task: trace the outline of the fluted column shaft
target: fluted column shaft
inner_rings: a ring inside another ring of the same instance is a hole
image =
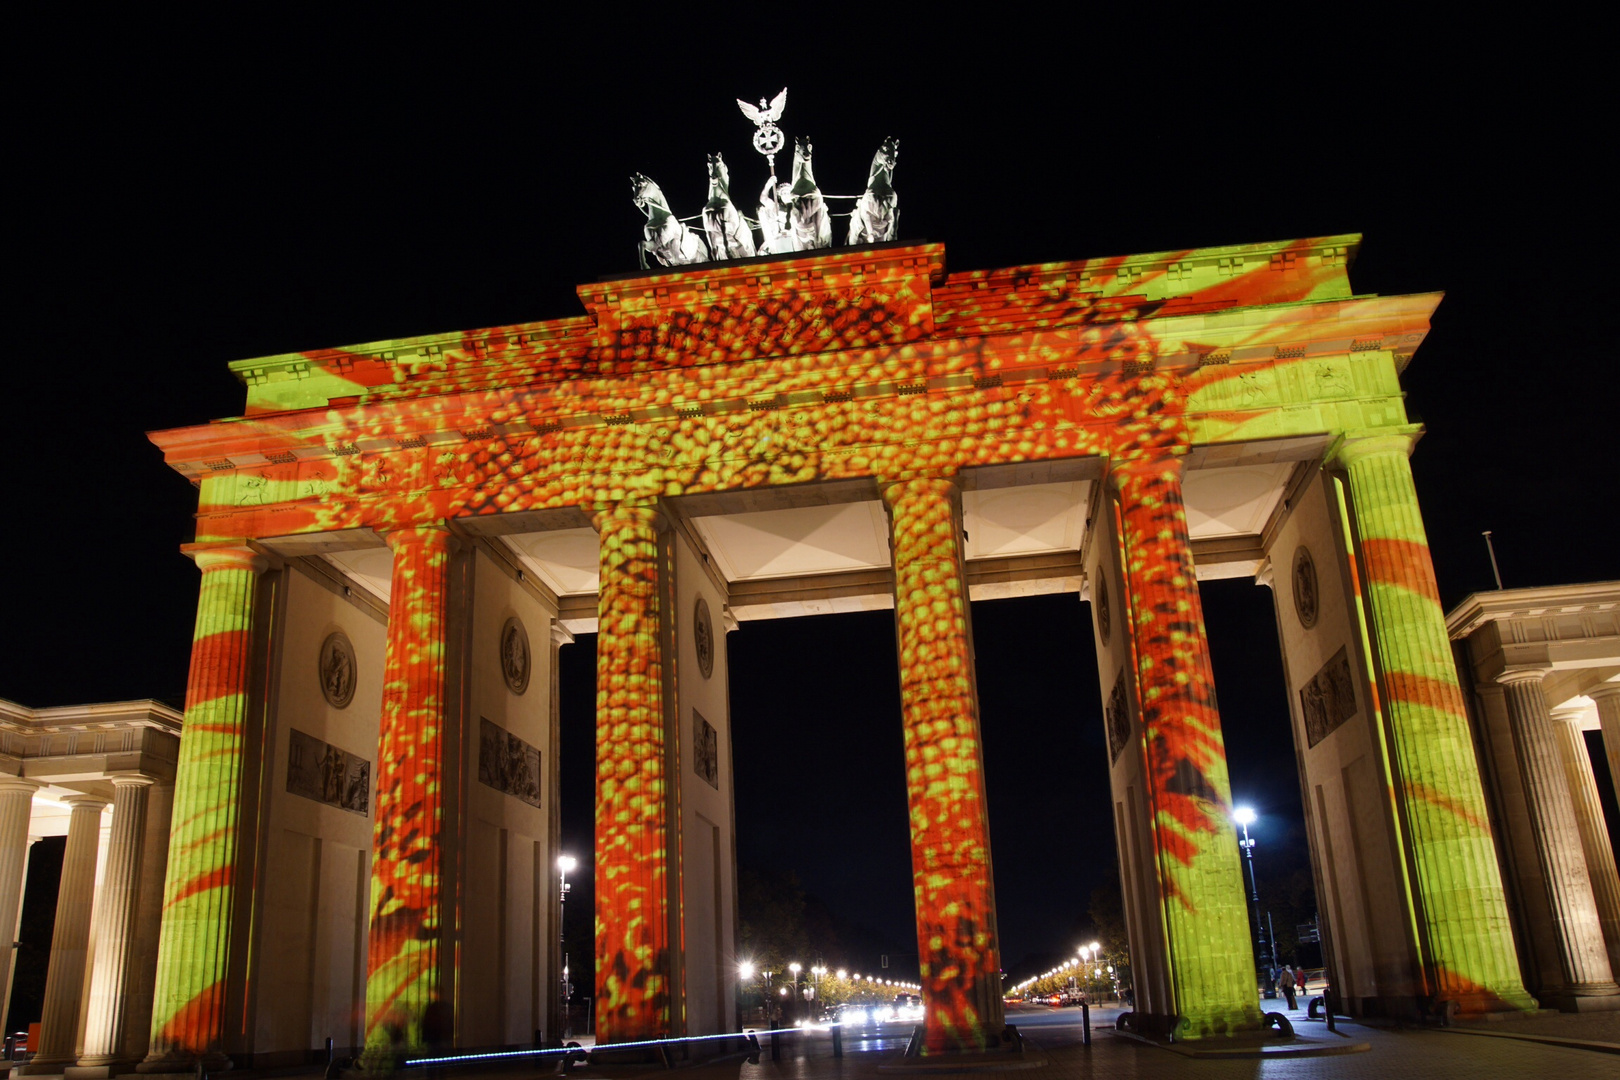
[[[598,1044],[651,1038],[671,1032],[673,997],[669,894],[671,864],[665,729],[664,623],[668,616],[659,534],[665,524],[655,507],[621,507],[596,513],[594,521],[600,534],[599,631],[597,641],[597,795],[595,828],[596,981],[595,1030]]]
[[[393,557],[381,715],[372,867],[367,989],[367,1046],[387,1044],[389,1025],[406,1027],[415,1043],[424,1011],[440,993],[444,904],[442,847],[445,745],[448,703],[445,658],[451,535],[441,524],[401,529],[386,535]]]
[[[1579,995],[1620,993],[1613,980],[1566,773],[1542,688],[1542,670],[1508,672],[1497,679],[1505,685],[1505,699],[1532,835],[1554,925],[1553,930],[1567,992]]]
[[[1118,532],[1124,549],[1122,566],[1143,733],[1141,744],[1150,821],[1146,823],[1155,849],[1175,1011],[1183,1020],[1177,1038],[1193,1038],[1259,1027],[1255,964],[1239,848],[1231,814],[1230,780],[1182,492],[1183,458],[1166,456],[1116,463],[1109,477],[1118,494]]]
[[[921,478],[882,486],[881,493],[889,512],[895,583],[895,611],[921,985],[925,1014],[925,1052],[976,1051],[996,1043],[1004,1026],[999,947],[968,594],[964,574],[960,497],[954,481]]]
[[[142,1071],[182,1071],[201,1056],[214,1066],[225,1065],[225,1001],[239,844],[238,831],[248,719],[256,579],[267,563],[246,547],[222,547],[193,552],[202,575],[184,719],[177,765],[154,993],[150,1050]]]
[[[1383,693],[1387,729],[1414,890],[1419,894],[1420,942],[1431,993],[1436,999],[1456,1001],[1464,1013],[1535,1007],[1522,983],[1484,792],[1408,459],[1413,439],[1403,434],[1353,440],[1339,446],[1336,459],[1346,470]]]
[[[21,904],[30,846],[29,831],[33,794],[39,786],[33,782],[7,776],[0,779],[0,946],[7,953],[0,963],[0,1018],[0,1024],[7,1022],[16,950],[12,947],[20,926]]]
[[[1587,696],[1591,697],[1597,705],[1605,752],[1612,782],[1620,790],[1620,683],[1609,683],[1588,691]]]
[[[1592,889],[1610,962],[1611,975],[1620,970],[1620,881],[1585,738],[1578,722],[1584,709],[1553,710],[1552,717]]]
[[[147,794],[153,778],[137,774],[113,775],[114,794],[112,822],[107,860],[93,926],[96,949],[81,1065],[104,1065],[126,1060],[126,1003],[130,996],[142,849],[145,836]]]
[[[82,794],[65,800],[71,807],[69,827],[60,880],[42,1013],[39,1052],[24,1071],[31,1073],[60,1071],[60,1067],[74,1061],[90,935],[100,834],[101,813],[107,802],[102,798]]]

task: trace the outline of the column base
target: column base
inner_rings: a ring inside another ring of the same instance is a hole
[[[1563,1012],[1583,1013],[1594,1012],[1620,1011],[1620,992],[1612,988],[1606,992],[1599,990],[1595,992],[1588,992],[1583,988],[1578,988],[1572,991],[1556,992],[1545,992],[1540,995],[1541,1001],[1545,1007]]]
[[[135,1072],[138,1062],[134,1060],[124,1059],[109,1061],[94,1059],[81,1059],[79,1064],[62,1069],[63,1080],[106,1080],[117,1075]]]
[[[1045,1056],[1026,1047],[1016,1028],[1010,1025],[1004,1029],[993,1045],[983,1050],[954,1050],[925,1055],[922,1051],[925,1028],[920,1025],[915,1028],[906,1052],[901,1059],[879,1065],[877,1072],[889,1074],[1010,1071],[1043,1067],[1049,1063]]]
[[[199,1062],[206,1073],[212,1073],[230,1070],[235,1065],[230,1057],[218,1051],[211,1051],[202,1055],[178,1054],[172,1053],[159,1056],[150,1056],[135,1066],[135,1072],[156,1078],[179,1077],[195,1078]]]
[[[13,1068],[13,1075],[48,1076],[58,1076],[63,1075],[65,1069],[73,1067],[77,1062],[72,1059],[50,1059],[42,1060],[37,1057],[17,1068]]]

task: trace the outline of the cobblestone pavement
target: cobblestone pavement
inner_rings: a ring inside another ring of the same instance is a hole
[[[1465,1025],[1469,1029],[1490,1032],[1506,1032],[1541,1035],[1562,1038],[1607,1042],[1620,1044],[1620,1011],[1581,1013],[1548,1012],[1521,1019]]]
[[[1189,1058],[1116,1035],[1112,1030],[1113,1010],[1093,1013],[1093,1046],[1081,1046],[1078,1012],[1069,1009],[1061,1013],[1008,1015],[1049,1063],[1044,1068],[999,1073],[1008,1080],[1115,1080],[1183,1080],[1476,1080],[1549,1077],[1558,1080],[1620,1080],[1620,1055],[1505,1038],[1486,1038],[1452,1031],[1378,1028],[1343,1022],[1338,1025],[1346,1043],[1359,1042],[1371,1045],[1367,1052],[1316,1057],[1278,1057],[1219,1060]],[[895,1061],[900,1048],[860,1051],[855,1040],[846,1039],[843,1059],[832,1058],[830,1040],[816,1039],[785,1047],[782,1060],[774,1062],[765,1054],[758,1065],[731,1062],[693,1068],[708,1080],[893,1080],[894,1073],[878,1073],[878,1065]],[[1602,1039],[1602,1034],[1552,1017],[1541,1017],[1556,1029],[1547,1033],[1569,1038]],[[1314,1042],[1333,1040],[1323,1024],[1304,1021],[1304,1009],[1292,1013],[1302,1033]]]
[[[1113,1010],[1093,1012],[1093,1046],[1082,1046],[1077,1010],[1010,1013],[1009,1017],[1047,1064],[1033,1069],[958,1074],[924,1073],[915,1080],[948,1080],[976,1077],[986,1080],[1254,1080],[1494,1080],[1499,1077],[1562,1080],[1620,1080],[1620,1054],[1445,1030],[1371,1027],[1343,1021],[1338,1025],[1347,1043],[1369,1043],[1369,1051],[1328,1056],[1221,1059],[1191,1058],[1118,1035],[1112,1029]],[[905,1044],[904,1037],[864,1038],[852,1034],[843,1040],[844,1057],[833,1058],[831,1037],[824,1032],[804,1038],[784,1032],[781,1060],[770,1060],[768,1036],[760,1037],[763,1051],[759,1064],[748,1064],[740,1054],[668,1070],[655,1066],[575,1067],[571,1080],[896,1080],[897,1074],[878,1070],[899,1060]],[[554,1076],[554,1058],[542,1064],[528,1058],[514,1064],[410,1070],[398,1074],[399,1080],[532,1080]],[[1557,1015],[1533,1018],[1553,1028],[1546,1033],[1563,1038],[1602,1039],[1589,1025],[1561,1022]],[[1292,1013],[1301,1032],[1314,1043],[1332,1040],[1324,1025],[1305,1022],[1303,1009]],[[295,1075],[317,1080],[319,1071],[288,1070],[270,1075],[289,1080]]]
[[[1183,1080],[1318,1080],[1490,1080],[1497,1077],[1597,1080],[1620,1077],[1620,1056],[1503,1038],[1483,1038],[1443,1031],[1421,1030],[1388,1031],[1341,1024],[1343,1032],[1372,1045],[1368,1052],[1334,1056],[1223,1060],[1191,1059],[1098,1030],[1092,1046],[1042,1047],[1049,1064],[1044,1068],[998,1074],[1013,1080],[1115,1080]],[[811,1055],[772,1062],[766,1054],[758,1065],[731,1063],[694,1068],[709,1080],[891,1080],[894,1074],[878,1072],[878,1064],[895,1059],[895,1053],[847,1053],[841,1060],[830,1057],[830,1046],[814,1050]]]

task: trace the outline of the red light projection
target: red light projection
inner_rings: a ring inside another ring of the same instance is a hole
[[[1002,1024],[1000,966],[967,597],[959,539],[962,533],[954,483],[945,480],[917,479],[886,486],[882,492],[892,518],[902,707],[920,969],[925,1007],[925,1053],[984,1049],[998,1038]]]
[[[444,909],[441,834],[443,828],[445,711],[444,629],[451,535],[440,525],[391,531],[386,538],[394,554],[383,695],[373,850],[367,990],[367,1045],[387,1046],[390,1025],[408,1032],[440,991],[440,926]]]
[[[385,534],[396,551],[376,837],[368,1019],[373,1031],[396,1011],[414,1018],[438,990],[443,904],[434,843],[441,825],[444,521],[525,511],[586,510],[602,532],[598,695],[597,1036],[605,1043],[669,1034],[679,1021],[669,958],[680,929],[668,906],[672,858],[662,728],[665,700],[657,502],[686,495],[850,479],[869,480],[891,507],[916,894],[929,1052],[983,1046],[1000,1034],[999,961],[952,478],[971,467],[1098,457],[1112,463],[1129,557],[1126,572],[1174,993],[1189,1037],[1258,1024],[1222,742],[1179,493],[1180,460],[1192,447],[1405,427],[1397,370],[1423,337],[1438,296],[1352,297],[1345,271],[1351,236],[945,275],[941,245],[897,245],[698,268],[582,287],[587,316],[234,364],[250,386],[246,418],[153,436],[176,467],[200,480],[199,541],[218,543],[365,527]],[[1437,962],[1508,994],[1510,985],[1437,930]],[[1490,889],[1478,870],[1434,876],[1425,917],[1445,923],[1447,890]],[[1373,590],[1422,588],[1412,572],[1368,556]],[[1445,836],[1480,842],[1477,828],[1448,822],[1416,857],[1440,861]],[[1389,518],[1369,538],[1421,542],[1421,523]],[[1452,799],[1456,776],[1407,773]],[[1404,748],[1421,757],[1424,729],[1414,713]],[[1403,619],[1373,603],[1381,641]],[[1456,817],[1437,799],[1412,814]],[[200,879],[229,863],[187,862]],[[185,1002],[171,1001],[159,1031]]]
[[[651,508],[626,507],[597,514],[596,524],[602,536],[598,642],[596,868],[596,1037],[605,1043],[668,1035],[671,1031],[668,814],[663,732],[664,669],[658,646],[666,607],[660,592],[658,514]]]

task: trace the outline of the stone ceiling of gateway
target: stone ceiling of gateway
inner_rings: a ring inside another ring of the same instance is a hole
[[[881,502],[870,500],[692,517],[693,527],[728,582],[811,577],[860,570],[887,570],[891,561],[887,524]],[[969,561],[1081,551],[1094,482],[1077,480],[963,492],[965,551]],[[1292,475],[1292,462],[1190,471],[1185,486],[1190,534],[1196,541],[1253,537],[1258,542]],[[593,529],[583,527],[510,534],[502,539],[523,564],[559,596],[596,594],[599,568],[598,536]],[[380,599],[388,600],[391,553],[379,545],[328,554],[328,558]],[[1204,572],[1212,577],[1231,560],[1211,557]]]

